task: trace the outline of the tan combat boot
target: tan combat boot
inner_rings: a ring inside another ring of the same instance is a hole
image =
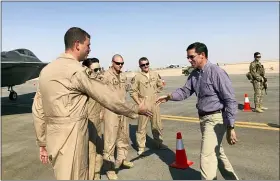
[[[108,171],[107,170],[106,175],[109,180],[118,180],[117,173],[116,175],[115,171]]]
[[[259,103],[258,105],[257,103],[255,106],[255,112],[262,113],[264,112],[260,107]]]
[[[260,104],[260,109],[265,110],[269,109],[267,108],[262,106],[264,105]]]
[[[125,168],[130,168],[134,167],[134,164],[131,162],[124,160],[122,164],[122,166],[127,167]]]
[[[144,148],[139,148],[137,154],[139,155],[143,154],[144,150]]]
[[[100,173],[95,173],[94,180],[101,180],[101,176]]]
[[[133,163],[125,160],[121,161],[116,161],[115,165],[115,169],[117,169],[121,167],[122,166],[126,168],[131,168],[135,165]]]

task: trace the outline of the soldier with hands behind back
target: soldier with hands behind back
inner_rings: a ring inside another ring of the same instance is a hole
[[[153,113],[153,117],[151,119],[151,126],[153,137],[155,141],[156,147],[159,149],[165,149],[168,147],[163,144],[163,136],[162,129],[163,131],[162,123],[160,115],[160,109],[156,102],[157,98],[157,94],[163,89],[163,83],[158,73],[154,72],[149,69],[149,60],[145,57],[139,58],[139,66],[142,72],[137,73],[131,80],[131,86],[130,95],[138,105],[142,99],[147,98],[145,103]],[[150,118],[146,116],[139,116],[137,132],[136,133],[136,137],[138,148],[138,155],[140,155],[144,152],[146,140],[146,129],[148,122]]]

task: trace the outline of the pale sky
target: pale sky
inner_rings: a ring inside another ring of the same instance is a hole
[[[106,69],[111,63],[111,57],[116,53],[123,55],[125,63],[124,70],[136,70],[138,66],[138,59],[145,55],[150,61],[152,67],[165,67],[170,64],[189,65],[186,58],[186,49],[188,45],[197,41],[205,43],[209,51],[209,60],[214,63],[220,62],[229,63],[253,60],[253,53],[257,51],[262,53],[263,60],[270,59],[279,59],[279,2],[2,2],[2,52],[18,48],[29,48],[42,62],[52,62],[59,54],[64,52],[64,45],[63,38],[66,31],[73,26],[81,27],[91,35],[91,52],[89,57],[97,57]]]

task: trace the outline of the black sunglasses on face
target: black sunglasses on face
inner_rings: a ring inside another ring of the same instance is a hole
[[[150,64],[148,63],[144,64],[139,65],[142,67],[147,66]]]
[[[120,62],[112,61],[117,65],[124,65],[124,62]]]
[[[101,68],[95,68],[93,69],[94,71],[95,72],[101,71]]]
[[[198,55],[189,55],[191,56],[187,56],[187,59],[193,59]]]

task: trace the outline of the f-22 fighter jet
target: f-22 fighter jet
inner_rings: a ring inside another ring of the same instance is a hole
[[[16,100],[17,98],[17,93],[13,90],[13,86],[22,84],[29,80],[33,79],[38,77],[41,71],[48,63],[44,63],[39,60],[34,54],[34,53],[27,49],[16,49],[14,50],[1,52],[1,87],[8,87],[8,91],[10,91],[9,99],[12,100]]]

